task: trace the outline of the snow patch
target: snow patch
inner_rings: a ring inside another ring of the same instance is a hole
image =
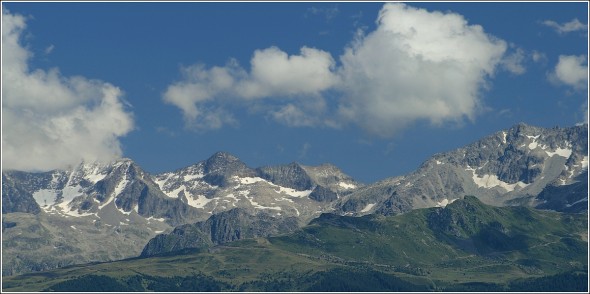
[[[438,160],[436,160],[436,164],[439,165],[445,164],[444,163]]]
[[[584,156],[581,162],[582,169],[586,169],[588,166],[588,156]]]
[[[123,214],[126,215],[130,215],[132,211],[132,210],[128,212],[127,212],[120,208],[116,208]]]
[[[356,185],[343,182],[339,182],[339,186],[345,189],[355,189],[357,186]]]
[[[278,211],[282,210],[282,208],[277,206],[269,207],[261,205],[255,201],[252,197],[245,197],[255,208],[259,209],[263,209],[280,210]]]
[[[86,179],[95,184],[99,181],[105,178],[106,176],[106,174],[90,174],[85,176]]]
[[[475,173],[475,169],[468,167],[465,171],[472,171],[472,178],[474,182],[478,187],[483,188],[488,188],[500,187],[504,189],[509,192],[514,191],[516,187],[523,188],[529,185],[520,181],[516,183],[512,184],[507,183],[500,180],[496,175],[492,175],[486,174],[480,177]]]
[[[154,232],[157,234],[159,234],[165,231],[163,230],[155,230]]]
[[[197,195],[195,199],[195,197],[186,197],[188,202],[187,204],[194,207],[198,208],[202,208],[211,201],[214,199],[209,199],[207,198],[203,195]]]
[[[240,178],[236,176],[235,178],[242,184],[248,185],[249,184],[253,184],[259,182],[267,182],[267,181],[259,177],[248,177]]]
[[[125,188],[128,184],[129,182],[127,179],[126,175],[125,174],[125,178],[120,181],[115,188],[113,195],[115,197],[121,193]]]
[[[507,139],[507,133],[504,131],[502,131],[502,140],[503,144],[506,144],[507,142],[506,137]]]
[[[539,144],[535,141],[540,137],[540,135],[534,136],[527,136],[529,135],[525,136],[530,139],[532,139],[532,142],[528,145],[529,149],[534,150],[538,145]]]
[[[572,151],[571,149],[559,148],[558,148],[553,152],[545,151],[549,157],[553,157],[555,155],[561,156],[567,158],[571,157]]]
[[[295,197],[301,197],[299,198],[307,197],[311,194],[312,190],[308,190],[300,191],[290,188],[283,187],[279,186],[279,193],[284,193],[290,196]]]
[[[458,199],[453,199],[449,201],[446,197],[445,199],[441,200],[443,201],[437,202],[436,207],[446,207],[446,205],[453,203],[453,202]]]
[[[67,203],[71,202],[75,197],[82,195],[82,187],[78,185],[74,186],[66,186],[62,191],[62,200]]]
[[[57,196],[57,192],[55,190],[51,189],[42,189],[33,193],[33,197],[39,206],[42,207],[46,205],[48,206],[54,204],[55,201]]]
[[[535,141],[532,142],[528,145],[529,149],[533,150],[534,149],[538,146],[537,142]]]
[[[186,190],[186,186],[185,185],[181,185],[181,186],[174,190],[169,192],[164,192],[168,197],[173,198],[178,198],[179,196],[180,192],[184,191],[185,195],[188,198]]]
[[[170,173],[166,173],[154,179],[154,181],[159,187],[162,191],[164,191],[164,187],[165,185],[172,176],[172,174]]]
[[[148,222],[153,220],[161,222],[165,222],[167,220],[164,218],[154,218],[153,216],[149,216],[151,217],[147,218]]]
[[[200,179],[204,177],[204,174],[198,173],[196,174],[192,174],[186,175],[183,177],[185,182],[188,181],[196,179]]]
[[[364,212],[368,212],[377,204],[375,203],[370,203],[368,204],[360,211],[364,213]]]

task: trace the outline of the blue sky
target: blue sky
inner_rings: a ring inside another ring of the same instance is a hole
[[[448,151],[520,122],[544,127],[571,126],[587,120],[588,7],[586,3],[410,3],[402,4],[364,3],[3,3],[3,90],[3,169],[46,170],[85,160],[104,160],[117,156],[130,157],[150,173],[169,171],[206,159],[216,151],[229,151],[252,167],[298,162],[309,165],[331,162],[356,179],[366,183],[410,172],[433,154]]]

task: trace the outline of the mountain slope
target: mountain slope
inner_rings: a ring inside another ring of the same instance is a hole
[[[324,214],[299,231],[281,236],[244,240],[203,250],[187,250],[149,258],[138,258],[102,264],[69,267],[48,272],[5,278],[3,290],[33,291],[46,289],[76,291],[89,286],[85,281],[99,273],[105,281],[120,289],[171,291],[204,291],[199,285],[222,291],[424,291],[447,291],[471,289],[482,291],[505,291],[513,289],[535,291],[544,287],[556,291],[585,291],[586,283],[581,283],[587,276],[587,243],[579,234],[586,232],[587,214],[565,214],[520,207],[494,207],[483,204],[477,198],[468,196],[441,208],[420,209],[398,216],[369,215],[362,217],[352,217]],[[568,285],[563,285],[561,281],[573,281]]]
[[[238,207],[243,213],[243,217],[256,215],[260,212],[278,220],[296,220],[296,225],[304,225],[312,218],[325,211],[329,211],[340,193],[353,190],[356,182],[334,167],[309,167],[323,176],[321,182],[342,180],[346,188],[336,185],[333,190],[319,185],[297,164],[293,164],[312,185],[310,190],[299,190],[282,186],[262,178],[259,169],[251,169],[233,155],[223,152],[218,152],[206,160],[176,171],[153,176],[144,171],[130,159],[122,159],[109,164],[83,163],[68,170],[58,170],[40,173],[10,171],[2,172],[3,232],[3,276],[27,272],[44,270],[79,263],[120,259],[139,255],[148,241],[156,235],[180,225],[206,221],[211,217]],[[268,170],[284,168],[280,166],[264,168]],[[76,240],[69,244],[66,240]]]
[[[507,130],[501,131],[466,146],[449,152],[437,154],[425,162],[414,172],[404,176],[387,179],[359,189],[339,202],[336,209],[339,213],[353,215],[362,215],[374,212],[387,215],[399,213],[418,208],[440,206],[452,200],[455,195],[477,195],[483,202],[499,206],[516,204],[534,206],[540,204],[543,200],[535,198],[549,185],[560,186],[577,182],[576,177],[588,170],[588,125],[563,128],[544,129],[523,124],[519,124]],[[571,202],[583,201],[584,196],[579,197]]]
[[[3,213],[2,249],[3,257],[3,275],[11,275],[25,272],[46,270],[67,265],[96,261],[113,260],[136,256],[148,240],[174,225],[184,223],[198,212],[189,206],[169,198],[159,190],[148,175],[130,160],[125,159],[109,164],[82,164],[70,170],[60,170],[42,173],[3,172],[3,201],[15,196],[29,195],[29,203],[34,203],[38,209],[34,214],[14,206],[6,206],[12,209]],[[17,187],[19,194],[13,194],[14,189],[10,187]]]
[[[222,212],[212,216],[206,221],[190,224],[183,225],[176,228],[168,234],[161,234],[149,241],[140,255],[144,257],[176,251],[189,248],[203,248],[248,238],[266,237],[272,235],[291,232],[299,228],[297,219],[294,217],[276,217],[264,211],[262,211],[252,214],[252,212],[242,208],[235,208],[228,211]]]
[[[168,197],[179,199],[201,212],[202,217],[196,220],[203,221],[212,215],[235,208],[251,209],[252,214],[256,211],[265,211],[276,216],[293,216],[298,218],[301,225],[306,224],[309,220],[323,212],[332,210],[333,204],[341,196],[349,193],[361,185],[332,165],[324,165],[316,167],[307,167],[296,163],[274,166],[268,166],[252,169],[248,167],[236,157],[226,152],[218,152],[209,159],[179,170],[155,175],[152,179]]]

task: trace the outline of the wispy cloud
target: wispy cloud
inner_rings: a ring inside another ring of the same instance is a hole
[[[307,142],[305,142],[302,146],[299,152],[299,159],[303,159],[307,157],[308,153],[311,148],[311,144]]]
[[[183,79],[169,86],[163,97],[164,101],[180,107],[188,125],[207,128],[202,118],[210,114],[203,109],[209,105],[237,105],[264,110],[266,115],[289,126],[315,126],[342,127],[349,124],[357,125],[373,135],[389,137],[416,121],[425,120],[435,125],[475,118],[481,109],[481,92],[498,67],[503,65],[514,72],[524,72],[521,62],[523,53],[516,49],[512,55],[505,55],[508,46],[505,41],[485,33],[481,26],[468,24],[464,17],[455,13],[432,12],[399,3],[388,3],[383,6],[378,17],[376,30],[369,32],[359,31],[340,57],[338,66],[330,53],[316,48],[302,47],[298,55],[289,55],[277,47],[256,50],[250,62],[250,70],[245,69],[232,59],[224,67],[195,65],[183,69]],[[268,107],[259,107],[266,101],[271,102]],[[326,103],[327,92],[333,101]]]
[[[49,44],[49,46],[45,48],[44,52],[46,55],[50,54],[54,51],[55,47],[52,43],[50,46]]]
[[[26,21],[23,16],[11,13],[4,7],[2,14],[2,118],[3,122],[2,137],[2,166],[4,170],[14,169],[32,171],[45,171],[75,165],[83,161],[109,161],[122,155],[119,138],[132,130],[134,125],[132,114],[128,112],[122,98],[122,91],[111,84],[96,80],[90,80],[80,76],[68,77],[62,76],[57,68],[48,70],[30,69],[28,65],[33,54],[19,42],[26,28]]]
[[[511,44],[510,48],[512,52],[508,53],[504,59],[503,57],[502,64],[503,68],[512,73],[516,75],[520,75],[525,73],[526,71],[524,64],[526,57],[525,51],[521,48]]]
[[[539,63],[545,64],[548,60],[546,55],[545,53],[534,50],[531,54],[531,57],[534,62]]]
[[[576,18],[575,18],[571,20],[571,21],[560,24],[555,21],[551,20],[547,20],[540,22],[544,25],[554,29],[557,33],[562,34],[566,34],[571,32],[580,31],[587,31],[588,27],[587,25],[582,23]]]
[[[333,19],[338,15],[340,11],[337,5],[332,6],[334,7],[324,8],[318,8],[313,6],[309,8],[308,9],[305,15],[307,17],[310,15],[316,15],[323,16],[327,22],[331,21]]]

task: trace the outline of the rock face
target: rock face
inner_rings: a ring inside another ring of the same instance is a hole
[[[260,211],[256,212],[241,208],[236,208],[211,216],[207,221],[183,225],[176,228],[169,234],[162,234],[149,241],[143,250],[141,256],[148,256],[170,252],[190,248],[199,248],[226,243],[246,238],[264,237],[294,231],[299,227],[296,217],[277,217],[264,211]]]
[[[20,212],[35,214],[38,214],[41,210],[31,193],[27,192],[21,185],[19,179],[21,175],[26,176],[21,173],[15,172],[10,176],[3,173],[2,176],[2,214]]]
[[[125,159],[109,164],[82,164],[69,170],[60,170],[42,173],[28,173],[13,171],[3,172],[3,241],[2,245],[3,261],[3,275],[7,275],[44,270],[80,263],[113,260],[137,256],[146,242],[157,234],[174,226],[195,218],[198,213],[195,209],[175,199],[171,199],[161,192],[150,176],[130,160]],[[4,206],[4,199],[16,199],[22,200],[5,202],[19,204]]]
[[[354,215],[377,213],[388,215],[400,213],[417,208],[440,206],[463,195],[475,195],[485,203],[498,206],[511,205],[520,205],[537,206],[546,199],[540,199],[539,195],[547,186],[564,187],[574,184],[582,191],[585,187],[575,183],[587,181],[577,177],[588,170],[588,126],[584,125],[566,128],[555,128],[547,129],[519,124],[507,130],[498,132],[466,146],[449,152],[437,154],[422,164],[417,171],[404,176],[388,179],[356,190],[351,194],[340,200],[336,210],[343,214]],[[573,193],[567,203],[572,204],[578,201],[587,202],[587,186],[586,193]]]
[[[205,220],[212,215],[235,208],[263,210],[278,216],[296,216],[302,226],[322,212],[332,210],[335,202],[341,196],[349,193],[361,185],[335,167],[327,164],[316,167],[309,167],[294,163],[276,166],[269,166],[253,169],[249,168],[237,158],[227,153],[219,152],[207,160],[176,171],[155,175],[153,180],[168,197],[182,201],[195,208],[202,214],[197,220]]]
[[[3,216],[3,276],[55,268],[71,264],[127,258],[139,255],[147,242],[158,234],[184,224],[217,220],[216,215],[222,212],[223,220],[230,219],[224,212],[237,208],[244,209],[249,213],[231,214],[234,218],[260,214],[257,222],[249,223],[263,230],[250,232],[245,227],[233,232],[241,236],[255,236],[290,228],[289,226],[269,227],[263,220],[271,220],[280,224],[287,220],[302,226],[323,211],[331,210],[338,195],[348,193],[359,184],[335,168],[309,167],[334,180],[342,179],[346,188],[335,185],[330,197],[325,197],[319,201],[309,196],[318,185],[299,164],[291,164],[289,169],[285,166],[254,169],[248,167],[236,157],[226,152],[218,152],[206,160],[176,171],[151,176],[129,159],[124,159],[108,164],[84,163],[70,169],[38,173],[11,171],[3,172],[2,200]],[[272,178],[278,183],[263,179],[260,170],[290,170],[297,170],[308,182],[309,190],[298,190],[290,187],[303,187],[289,182],[287,177]],[[195,235],[194,240],[184,239],[178,246],[185,247],[210,242],[218,243],[225,239],[220,230],[202,229],[206,237],[201,240]]]
[[[541,202],[535,208],[553,210],[563,212],[574,212],[574,213],[586,211],[588,210],[588,172],[587,170],[576,177],[574,183],[567,185],[547,185],[536,198]]]
[[[320,202],[330,202],[338,199],[338,194],[335,192],[323,186],[317,185],[311,193],[310,192],[309,198],[313,199]]]
[[[301,191],[305,190],[309,190],[313,188],[314,184],[312,180],[302,167],[296,163],[292,163],[287,165],[262,167],[257,169],[260,177],[271,182],[281,186]]]

